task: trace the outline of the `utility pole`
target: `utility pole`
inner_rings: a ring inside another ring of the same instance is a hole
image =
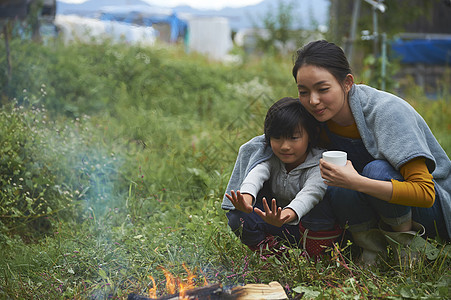
[[[385,13],[386,7],[383,3],[383,0],[365,0],[365,2],[366,2],[372,6],[372,10],[373,30],[371,36],[367,36],[367,37],[363,39],[371,39],[373,42],[373,53],[375,57],[377,57],[379,52],[378,47],[379,42],[378,23],[378,19],[377,12],[380,11],[381,13]]]
[[[386,11],[386,7],[383,3],[382,4],[383,0],[364,0],[372,6],[373,30],[372,34],[370,36],[369,31],[366,30],[362,32],[362,40],[373,40],[373,54],[376,59],[379,53],[379,38],[378,19],[377,14],[379,10],[382,14]],[[386,62],[387,58],[386,53],[386,33],[382,33],[382,43],[381,47],[382,51],[381,60],[381,89],[385,91],[386,71]]]
[[[360,13],[361,0],[354,0],[352,17],[351,30],[349,40],[347,41],[347,45],[346,49],[347,51],[346,55],[352,67],[353,64],[353,47],[356,39],[357,23]]]
[[[385,32],[381,34],[382,38],[382,52],[381,57],[382,55],[381,64],[381,80],[382,78],[381,85],[381,90],[385,90],[386,86],[386,64],[387,60],[386,47],[386,34]]]

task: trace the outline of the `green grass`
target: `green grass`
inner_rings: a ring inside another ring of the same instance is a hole
[[[262,121],[268,107],[275,100],[284,96],[296,96],[296,88],[290,74],[291,57],[280,58],[268,57],[238,65],[224,65],[194,54],[186,55],[179,49],[129,47],[109,44],[64,46],[58,43],[48,47],[13,39],[11,43],[12,79],[8,82],[4,73],[0,74],[3,107],[0,113],[1,138],[0,259],[0,298],[11,299],[43,298],[94,299],[126,299],[129,293],[147,295],[154,286],[150,276],[154,277],[158,296],[167,294],[164,268],[183,281],[191,272],[196,276],[195,285],[220,282],[227,288],[248,283],[280,282],[291,299],[304,293],[304,298],[387,298],[392,299],[449,298],[451,282],[449,250],[443,243],[433,241],[442,252],[434,261],[423,257],[412,267],[393,265],[393,257],[379,268],[361,268],[353,262],[355,248],[345,242],[319,262],[304,259],[298,249],[291,249],[281,257],[272,257],[265,261],[242,245],[228,228],[225,213],[219,206],[240,145],[262,131]],[[432,102],[426,99],[420,90],[406,98],[423,115],[447,153],[451,153],[449,97],[444,96]],[[1,69],[5,69],[5,60],[0,60]]]

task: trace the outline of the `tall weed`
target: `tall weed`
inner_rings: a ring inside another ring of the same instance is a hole
[[[450,79],[448,74],[440,84],[444,88],[437,92],[437,99],[432,100],[427,97],[423,89],[411,82],[409,85],[405,99],[416,109],[425,120],[437,139],[448,155],[449,158],[451,154],[451,105],[450,106],[451,100],[450,95],[448,91],[449,87],[446,78]],[[411,77],[410,80],[414,80]]]
[[[40,104],[46,93],[43,86],[41,95],[37,96],[24,91],[20,98],[4,106],[0,114],[0,124],[2,128],[0,137],[1,153],[0,197],[2,204],[0,209],[1,233],[10,236],[15,234],[28,238],[50,233],[54,222],[60,218],[67,221],[76,221],[87,207],[103,207],[117,189],[121,191],[119,168],[122,159],[115,155],[113,148],[102,143],[96,128],[91,125],[88,116],[70,119],[51,120],[45,107]]]
[[[21,233],[32,236],[34,232],[45,233],[49,231],[50,227],[49,217],[71,205],[74,196],[64,181],[59,180],[53,166],[57,163],[58,154],[54,153],[52,148],[48,148],[47,137],[54,134],[46,123],[50,121],[46,118],[45,109],[33,107],[28,109],[23,106],[12,105],[2,111],[0,115],[1,133],[0,141],[1,145],[1,163],[0,196],[1,202],[0,209],[1,232]]]

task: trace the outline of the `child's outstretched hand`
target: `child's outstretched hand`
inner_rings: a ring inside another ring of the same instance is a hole
[[[254,197],[249,194],[242,194],[238,189],[236,193],[232,190],[231,191],[231,195],[230,195],[226,193],[226,197],[230,200],[236,209],[246,213],[251,213],[253,210],[252,201],[253,203],[253,198]]]
[[[273,198],[272,201],[271,205],[271,209],[270,209],[266,200],[266,197],[262,199],[264,210],[265,208],[265,212],[264,212],[258,208],[255,208],[254,211],[267,223],[275,226],[280,227],[287,222],[292,217],[291,213],[296,214],[290,209],[282,210],[282,208],[281,207],[277,207],[276,203],[276,199]]]

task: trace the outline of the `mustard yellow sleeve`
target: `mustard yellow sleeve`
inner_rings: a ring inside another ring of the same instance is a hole
[[[419,207],[430,207],[434,204],[435,198],[435,191],[434,187],[433,176],[430,174],[426,165],[426,161],[424,157],[419,157],[409,161],[400,168],[400,173],[404,178],[406,180],[402,182],[392,179],[393,189],[392,197],[390,203]]]

